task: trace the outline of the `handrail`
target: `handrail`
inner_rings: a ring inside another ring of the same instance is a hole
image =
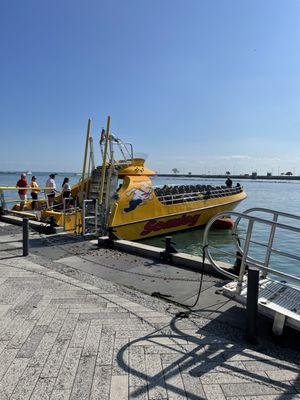
[[[273,253],[278,254],[284,257],[300,261],[300,257],[294,254],[277,250],[272,247],[274,235],[277,228],[283,229],[294,232],[300,233],[300,228],[281,223],[276,220],[271,221],[263,218],[248,215],[247,213],[241,213],[233,211],[222,211],[210,219],[206,226],[204,233],[203,243],[205,254],[207,258],[215,269],[222,274],[230,278],[238,281],[237,290],[240,290],[245,272],[246,265],[254,265],[262,271],[264,277],[270,272],[275,275],[297,282],[299,285],[300,278],[269,267],[270,255]],[[213,258],[210,252],[209,247],[208,234],[214,222],[219,218],[225,216],[235,216],[237,219],[233,229],[233,242],[241,255],[241,263],[240,272],[238,277],[220,267]],[[254,223],[258,223],[267,225],[271,227],[268,244],[266,245],[268,257],[266,257],[264,261],[260,261],[249,256],[248,254]],[[237,239],[237,227],[242,218],[248,221],[248,225],[244,247],[242,248]],[[253,210],[265,211],[271,213],[274,215],[283,215],[290,218],[300,220],[300,217],[291,214],[265,209],[250,209],[251,211],[247,210],[249,214]]]
[[[195,201],[203,199],[207,199],[212,198],[211,196],[225,197],[228,196],[240,193],[244,190],[240,187],[230,188],[224,189],[214,189],[202,191],[193,192],[175,193],[165,194],[159,195],[161,194],[156,194],[157,199],[162,202],[166,202],[171,201],[172,203],[179,200],[188,201]]]
[[[31,190],[40,191],[49,190],[53,190],[53,187],[32,187],[28,186],[24,187],[8,186],[0,186],[0,190]]]
[[[277,222],[279,217],[289,218],[300,221],[300,216],[280,211],[274,210],[269,209],[261,207],[256,207],[245,210],[243,213],[248,215],[253,212],[262,212],[273,215],[273,222]],[[271,251],[280,255],[284,255],[283,253],[273,248],[272,246],[275,234],[275,225],[271,226],[271,230],[267,247],[265,261],[266,266],[269,262],[271,253]],[[243,254],[243,249],[242,249],[238,240],[237,239],[236,232],[241,219],[238,217],[234,223],[233,232],[235,244],[239,252]],[[249,260],[256,262],[260,260],[258,260],[252,257],[248,256]],[[294,256],[292,258],[297,259],[295,260],[300,260],[300,257]]]

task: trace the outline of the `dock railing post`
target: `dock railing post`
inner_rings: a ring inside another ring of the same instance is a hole
[[[23,234],[23,256],[28,256],[29,252],[29,219],[27,218],[23,218],[22,222]]]
[[[161,259],[165,262],[172,262],[172,255],[173,253],[177,253],[177,251],[174,246],[173,248],[172,236],[165,236],[165,250],[161,252]]]
[[[257,317],[258,305],[259,283],[259,268],[253,265],[249,265],[248,274],[247,288],[246,323],[246,338],[249,342],[253,344],[257,343]]]

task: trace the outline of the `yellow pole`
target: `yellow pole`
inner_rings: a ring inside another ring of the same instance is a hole
[[[83,200],[84,182],[86,170],[86,163],[88,150],[90,133],[91,125],[91,121],[92,120],[88,119],[88,123],[86,136],[86,140],[84,157],[82,173],[81,187],[80,190],[80,202],[81,204]]]
[[[106,161],[108,146],[109,138],[110,120],[110,116],[108,116],[107,119],[106,134],[105,139],[105,143],[103,155],[103,160],[101,174],[100,188],[99,195],[99,205],[101,205],[103,200],[104,187],[105,179],[106,165]]]

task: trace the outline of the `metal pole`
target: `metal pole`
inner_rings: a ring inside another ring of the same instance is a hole
[[[67,199],[63,198],[63,228],[65,232],[66,220],[66,200]]]
[[[83,165],[81,181],[80,196],[80,203],[82,203],[83,197],[84,184],[86,169],[86,163],[88,150],[90,133],[91,125],[91,121],[92,120],[88,119],[88,123],[86,137],[85,149]]]
[[[105,180],[106,166],[106,162],[108,147],[109,138],[110,132],[109,133],[110,127],[110,116],[108,116],[107,119],[106,133],[104,150],[103,155],[103,160],[101,172],[100,188],[99,195],[99,205],[102,206],[103,198],[104,186]]]
[[[82,234],[84,237],[85,233],[85,227],[86,229],[85,225],[86,219],[85,221],[86,211],[86,200],[83,200],[82,207]]]
[[[22,222],[23,232],[23,256],[28,256],[29,252],[29,219],[27,218],[23,218]]]
[[[250,243],[252,232],[253,230],[254,220],[250,219],[248,223],[248,227],[247,231],[246,236],[241,263],[239,277],[238,281],[237,288],[238,293],[240,293],[242,288],[243,279],[245,272],[246,266],[246,262],[248,254]]]
[[[269,266],[270,258],[271,256],[273,243],[276,229],[276,225],[272,225],[271,228],[269,239],[267,247],[266,255],[264,264],[267,269]],[[278,220],[278,214],[276,213],[274,213],[273,218],[273,222],[277,222]],[[267,270],[263,270],[263,275],[264,279],[266,277],[268,272]]]
[[[95,205],[95,233],[99,232],[98,231],[98,201],[96,198]]]
[[[248,271],[247,294],[246,322],[246,337],[249,342],[254,344],[257,343],[257,317],[258,305],[259,283],[259,268],[258,268],[250,264]]]

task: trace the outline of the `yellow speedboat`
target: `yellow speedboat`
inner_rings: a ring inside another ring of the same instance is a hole
[[[240,185],[232,188],[220,187],[213,187],[209,185],[177,185],[158,187],[153,187],[150,177],[156,174],[152,171],[144,167],[144,160],[134,159],[131,165],[119,171],[119,177],[123,179],[123,183],[117,194],[117,198],[112,206],[109,219],[108,226],[117,237],[132,240],[136,240],[159,235],[164,235],[171,232],[189,229],[205,225],[212,216],[221,211],[233,210],[239,202],[246,198],[246,194]],[[137,165],[140,170],[137,172]]]

